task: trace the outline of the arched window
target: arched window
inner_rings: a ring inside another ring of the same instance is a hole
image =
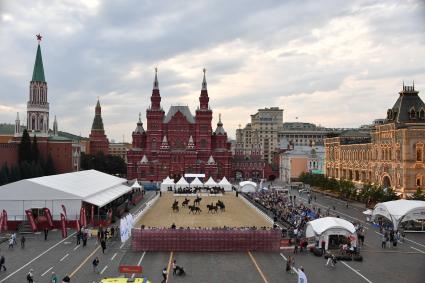
[[[417,144],[416,147],[416,161],[418,162],[422,162],[423,160],[423,145]]]
[[[416,119],[416,112],[414,108],[412,107],[410,111],[409,112],[410,119]]]
[[[421,108],[420,112],[419,113],[419,118],[421,119],[425,119],[425,112],[424,108]]]
[[[157,145],[156,140],[154,137],[152,140],[152,149],[156,149]]]
[[[422,187],[423,181],[422,175],[418,174],[417,176],[416,174],[416,182],[415,182],[417,187]]]

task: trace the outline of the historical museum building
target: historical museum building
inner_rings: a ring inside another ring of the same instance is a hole
[[[6,143],[0,143],[0,162],[2,165],[5,161],[10,167],[18,162],[18,145],[21,139],[23,131],[26,128],[31,138],[37,136],[37,143],[40,157],[46,160],[49,154],[51,155],[55,168],[58,173],[64,173],[79,170],[80,158],[80,151],[79,147],[73,145],[73,140],[58,135],[58,124],[55,116],[53,124],[53,131],[49,130],[50,117],[49,113],[48,88],[45,77],[40,44],[41,36],[37,36],[39,42],[37,49],[33,73],[29,88],[29,99],[27,103],[26,126],[22,126],[18,112],[15,122],[14,133],[14,137]]]
[[[161,106],[161,99],[156,69],[151,98],[151,106],[146,110],[147,127],[145,131],[140,116],[135,130],[132,134],[132,147],[127,154],[127,178],[151,181],[161,181],[168,176],[177,179],[187,173],[202,173],[217,180],[225,176],[229,178],[231,174],[231,166],[232,154],[227,135],[220,117],[214,132],[211,125],[213,112],[210,108],[205,73],[205,69],[199,101],[199,106],[193,116],[188,106],[171,106],[166,115]]]
[[[376,124],[368,134],[354,132],[325,140],[325,161],[326,175],[333,178],[350,180],[361,183],[373,183],[380,186],[394,188],[396,192],[405,197],[415,192],[417,188],[424,190],[425,166],[424,160],[425,144],[425,105],[413,86],[404,86],[399,93],[398,99],[392,108],[387,111],[386,120],[381,124]]]
[[[89,136],[89,141],[90,153],[94,155],[95,155],[100,152],[104,154],[104,155],[108,155],[109,153],[109,142],[105,134],[103,122],[101,114],[101,108],[99,98],[98,100],[95,109],[95,115],[92,126],[90,135]]]

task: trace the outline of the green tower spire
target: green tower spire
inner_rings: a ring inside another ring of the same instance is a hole
[[[32,81],[42,82],[46,82],[45,80],[43,64],[42,59],[40,44],[38,44],[37,52],[34,67],[32,79]]]

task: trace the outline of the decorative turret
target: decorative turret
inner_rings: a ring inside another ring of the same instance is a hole
[[[200,98],[199,96],[200,108],[202,110],[208,110],[209,108],[209,104],[208,106],[209,100],[207,87],[206,76],[206,70],[204,67],[203,72],[204,74],[203,79],[201,93]]]
[[[102,152],[106,156],[109,152],[109,142],[105,134],[103,122],[101,114],[101,108],[99,99],[98,98],[97,103],[95,109],[95,115],[92,126],[91,131],[89,138],[90,142],[90,153],[93,154],[97,154],[98,152]]]
[[[134,130],[133,134],[141,134],[145,133],[145,131],[143,127],[143,124],[141,120],[141,114],[139,111],[139,119],[137,123],[137,125],[135,131]]]
[[[212,165],[216,164],[216,163],[212,155],[211,154],[207,162],[208,165]]]
[[[56,116],[56,114],[54,118],[53,129],[53,134],[54,136],[58,136],[58,126]]]
[[[17,114],[15,122],[15,129],[14,134],[15,136],[19,136],[21,132],[20,129],[20,123],[19,112],[17,112]]]
[[[103,133],[104,133],[104,129],[103,122],[101,114],[101,108],[99,99],[98,98],[97,103],[95,109],[95,115],[92,126],[92,131],[97,131]]]
[[[148,159],[146,155],[143,155],[143,156],[140,162],[142,164],[147,164],[148,163]]]
[[[189,140],[187,145],[187,149],[190,150],[191,150],[195,149],[195,146],[192,135],[190,135]]]
[[[167,137],[164,135],[161,146],[160,147],[161,150],[168,150],[170,148],[168,142]]]
[[[217,129],[216,127],[215,134],[218,135],[226,135],[226,132],[223,127],[223,124],[221,120],[221,114],[219,114],[219,120],[217,124]]]
[[[159,90],[159,86],[157,74],[157,68],[155,68],[155,76],[153,84],[153,88],[151,98],[151,109],[154,110],[158,110],[162,107],[160,105],[161,99]]]
[[[418,95],[419,91],[415,90],[414,83],[410,86],[406,86],[403,81],[403,87],[399,94],[399,98],[391,109],[388,109],[386,122],[396,123],[397,124],[425,122],[425,104]]]

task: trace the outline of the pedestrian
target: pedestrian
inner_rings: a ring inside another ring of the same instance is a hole
[[[98,257],[95,257],[95,258],[92,263],[93,267],[93,271],[96,272],[98,272],[98,269],[97,268],[99,264],[99,260]]]
[[[348,201],[346,201],[346,207],[348,210],[349,205]]]
[[[62,279],[62,283],[69,283],[70,282],[70,278],[68,274],[66,274],[66,276]]]
[[[387,239],[385,235],[382,236],[382,241],[381,248],[386,248],[386,240],[387,242],[386,238]]]
[[[28,283],[32,283],[34,282],[33,279],[34,275],[33,274],[33,269],[30,269],[30,270],[27,274],[26,278]]]
[[[111,238],[114,238],[114,235],[115,229],[113,225],[111,228]]]
[[[290,256],[289,255],[286,263],[286,273],[289,273],[291,270],[291,265],[292,257]]]
[[[44,229],[44,239],[47,240],[48,233],[49,231],[47,227],[45,228]]]
[[[58,279],[55,273],[56,272],[52,272],[51,277],[51,281],[49,282],[54,283],[58,283]]]
[[[162,271],[163,281],[162,279],[161,283],[165,283],[167,280],[167,270],[165,266]]]
[[[176,275],[177,268],[176,261],[175,259],[172,264],[173,274],[173,276]]]
[[[325,254],[325,250],[326,244],[325,240],[322,240],[321,242],[321,246],[322,254],[324,255]]]
[[[13,242],[13,238],[11,237],[10,236],[9,240],[8,244],[9,243],[8,247],[9,249],[14,247]]]
[[[83,234],[82,233],[83,246],[84,248],[87,244],[87,238],[88,236],[86,232],[85,234],[85,230]]]
[[[300,269],[298,269],[298,283],[307,283],[307,278],[304,272],[304,267],[303,269],[302,265]]]
[[[104,255],[106,247],[106,243],[105,239],[102,239],[101,242],[102,252]]]
[[[405,241],[405,232],[403,229],[401,233],[402,240],[403,244]]]
[[[16,236],[17,238],[15,231],[12,235],[13,243],[13,245],[17,245],[17,243]]]
[[[81,233],[79,230],[76,235],[77,243],[75,244],[80,245],[81,237]]]
[[[0,257],[0,272],[3,267],[4,272],[5,270],[6,272],[5,262],[5,258],[2,254]]]
[[[22,235],[20,240],[21,244],[21,248],[24,248],[25,247],[25,243],[26,239],[25,239],[24,235]]]

